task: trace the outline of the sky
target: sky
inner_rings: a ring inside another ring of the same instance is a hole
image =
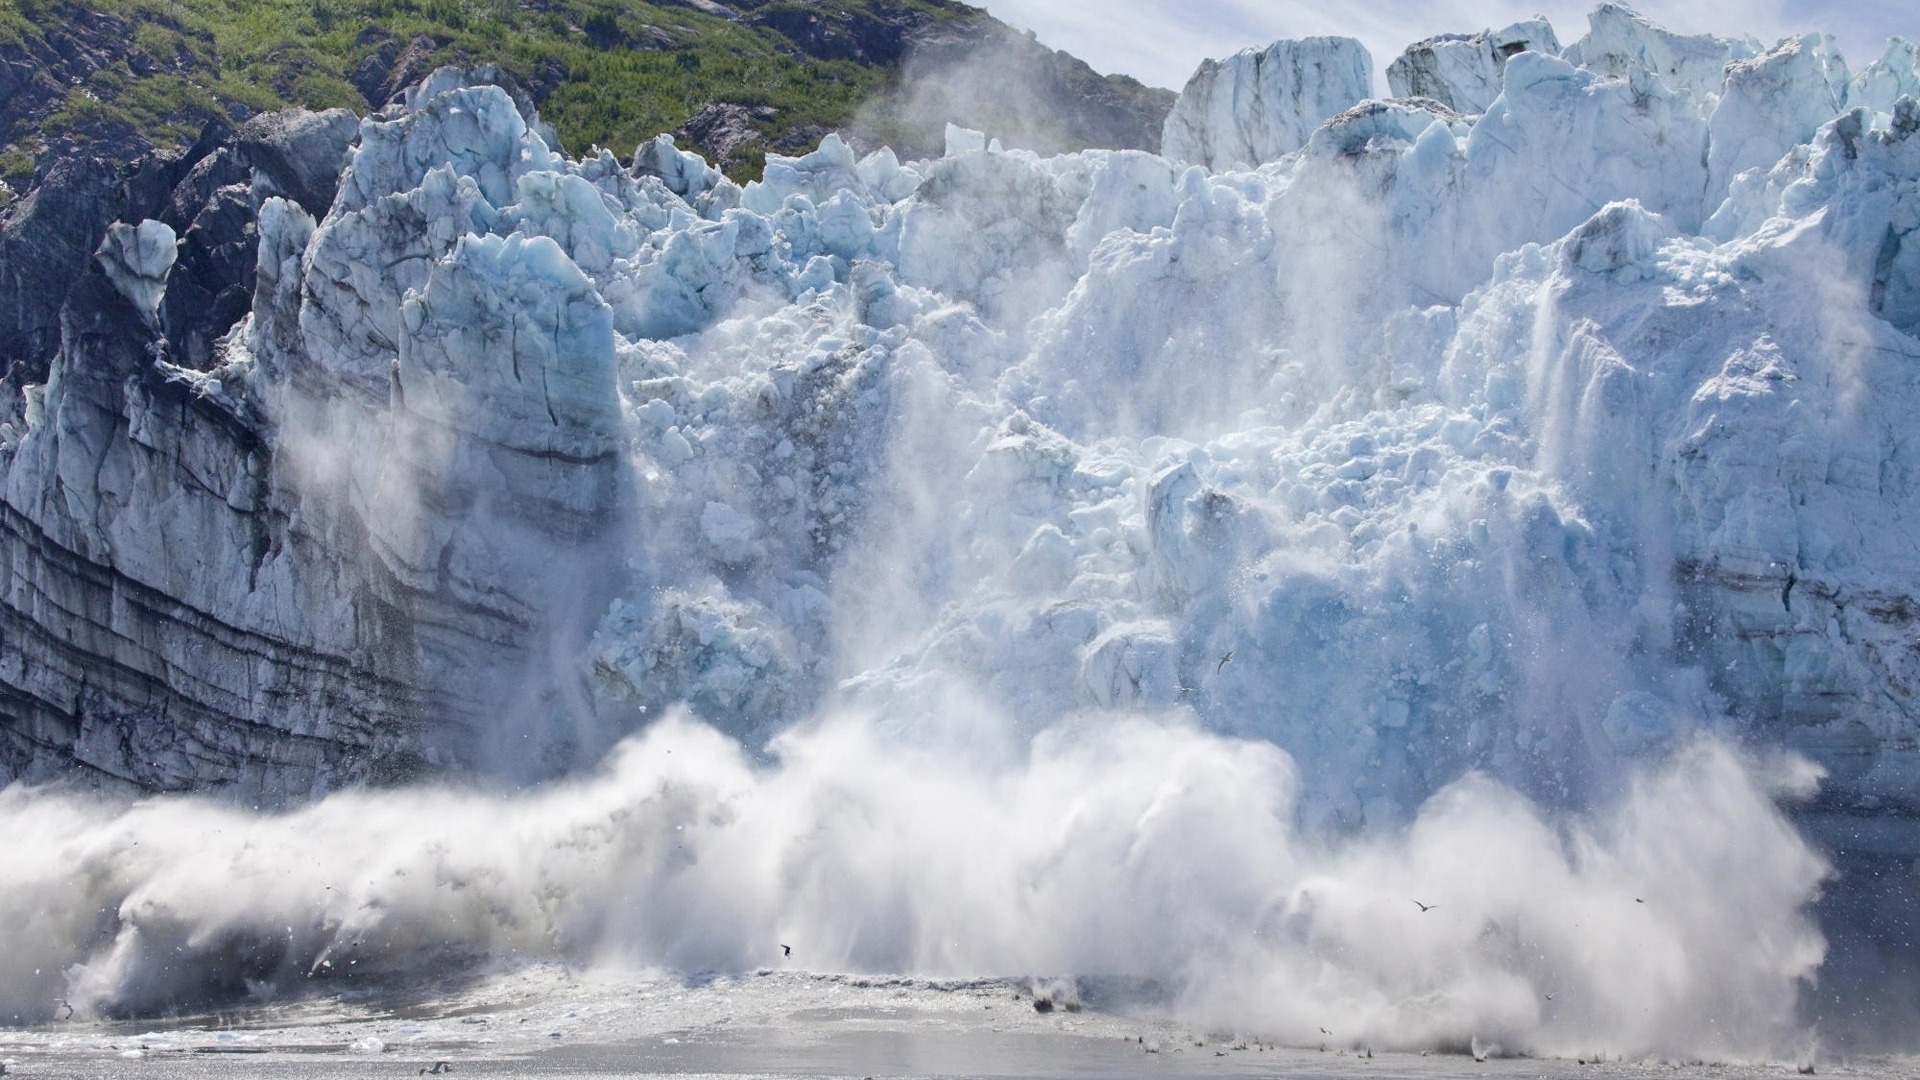
[[[1407,44],[1440,33],[1497,28],[1537,14],[1547,15],[1564,45],[1586,33],[1586,15],[1598,0],[1432,0],[1416,3],[1393,0],[1359,0],[1347,3],[1292,0],[974,0],[1006,23],[1034,31],[1042,42],[1080,57],[1101,72],[1130,74],[1151,85],[1178,90],[1201,60],[1284,39],[1332,33],[1359,38],[1373,55],[1377,82],[1384,91],[1384,69]],[[1652,20],[1676,31],[1754,37],[1769,45],[1789,34],[1815,29],[1836,35],[1853,71],[1878,57],[1889,35],[1920,38],[1920,5],[1911,0],[1642,0],[1634,5]]]

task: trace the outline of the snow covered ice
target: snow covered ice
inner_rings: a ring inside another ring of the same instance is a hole
[[[1369,1045],[1415,1049],[1481,1039],[1544,1053],[1791,1055],[1806,1040],[1798,999],[1826,954],[1811,908],[1830,867],[1800,830],[1864,811],[1897,815],[1893,851],[1920,855],[1915,424],[1920,408],[1920,76],[1903,41],[1857,72],[1817,33],[1773,45],[1673,35],[1612,4],[1564,52],[1544,22],[1420,43],[1393,83],[1421,96],[1371,101],[1372,61],[1356,41],[1283,42],[1201,70],[1167,122],[1166,157],[1102,150],[1045,159],[958,131],[937,161],[856,154],[836,136],[741,187],[662,137],[624,167],[606,151],[567,158],[504,91],[447,74],[361,128],[332,208],[318,219],[279,197],[260,207],[260,289],[210,389],[259,411],[280,441],[269,482],[297,504],[304,536],[359,538],[362,567],[447,602],[394,647],[491,718],[416,734],[420,758],[525,792],[347,791],[275,816],[189,799],[108,802],[19,785],[0,794],[14,865],[0,900],[0,1014],[45,1020],[56,998],[101,1015],[493,957],[745,971],[793,940],[820,969],[950,976],[1061,973],[1155,980],[1194,1021],[1310,1044],[1330,1010]],[[4,460],[11,491],[62,479],[111,550],[173,529],[94,471],[58,371]],[[150,558],[153,575],[209,575],[234,609],[322,640],[361,616],[302,577],[300,545]],[[101,257],[128,300],[151,313],[168,266],[157,224],[116,230]],[[491,664],[503,627],[531,628],[537,677]]]

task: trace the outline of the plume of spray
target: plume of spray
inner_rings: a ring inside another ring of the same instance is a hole
[[[12,1020],[47,1020],[60,999],[84,1015],[135,1014],[539,958],[622,967],[745,971],[792,942],[820,969],[966,976],[1050,972],[1109,974],[1161,985],[1192,1021],[1309,1043],[1322,1026],[1359,1045],[1414,1048],[1484,1039],[1536,1052],[1763,1054],[1791,1033],[1796,992],[1821,961],[1822,939],[1806,910],[1826,871],[1775,805],[1810,793],[1814,772],[1792,759],[1758,762],[1719,742],[1696,741],[1640,774],[1618,802],[1579,818],[1554,818],[1490,779],[1470,775],[1436,795],[1403,830],[1317,841],[1297,829],[1295,764],[1272,744],[1218,737],[1165,717],[1064,724],[1028,742],[998,718],[968,711],[913,739],[886,736],[872,716],[833,715],[780,735],[768,764],[754,764],[735,741],[687,718],[666,719],[619,747],[596,773],[507,797],[454,789],[344,792],[299,810],[264,816],[198,798],[155,798],[124,805],[20,786],[0,794],[14,857],[0,925],[0,1009]]]
[[[1005,144],[1043,154],[1065,153],[1093,146],[1158,149],[1158,116],[1152,107],[1158,94],[1170,106],[1173,94],[1117,84],[1069,55],[1057,53],[1029,35],[986,21],[957,34],[950,31],[925,34],[903,57],[898,85],[864,102],[849,125],[856,138],[884,144],[909,157],[937,156],[943,148],[944,129],[951,122],[986,133]]]

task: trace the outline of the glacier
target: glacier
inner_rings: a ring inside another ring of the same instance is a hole
[[[782,925],[849,970],[1122,973],[1172,981],[1201,1016],[1312,1041],[1310,1000],[1338,1000],[1376,1042],[1419,1047],[1482,1034],[1543,1051],[1742,1052],[1780,1044],[1827,951],[1813,911],[1835,849],[1913,877],[1920,852],[1920,562],[1914,413],[1920,409],[1920,77],[1905,41],[1854,74],[1825,35],[1759,43],[1671,34],[1613,3],[1565,50],[1544,21],[1418,43],[1387,72],[1398,98],[1372,98],[1372,59],[1350,39],[1284,42],[1203,67],[1168,118],[1163,149],[1038,156],[956,128],[938,160],[856,153],[836,135],[741,186],[660,136],[633,156],[562,154],[527,104],[475,74],[445,70],[381,115],[300,121],[338,185],[256,174],[257,282],[248,314],[196,365],[168,337],[176,234],[160,221],[116,225],[66,314],[54,371],[0,423],[5,525],[4,776],[101,788],[97,798],[23,782],[0,793],[0,820],[29,840],[1,904],[0,1014],[41,1018],[56,997],[104,1014],[177,1007],[184,987],[289,987],[352,960],[556,954],[738,969]],[[1407,896],[1440,890],[1444,934],[1412,934]],[[456,776],[520,794],[361,788]],[[1651,943],[1607,959],[1579,920]],[[131,793],[213,791],[272,813]],[[1546,1008],[1541,990],[1578,983],[1582,1005]],[[313,852],[296,873],[264,852]]]

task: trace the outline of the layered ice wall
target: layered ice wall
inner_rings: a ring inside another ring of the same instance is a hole
[[[1715,837],[1751,836],[1777,952],[1752,962],[1757,1030],[1783,1016],[1820,950],[1798,913],[1822,870],[1766,807],[1777,785],[1698,740],[1805,752],[1829,773],[1809,820],[1850,844],[1909,860],[1920,850],[1915,428],[1920,311],[1920,121],[1912,49],[1896,46],[1856,76],[1817,35],[1775,46],[1671,35],[1610,4],[1575,46],[1494,54],[1498,94],[1438,64],[1454,98],[1365,101],[1371,64],[1351,42],[1287,43],[1203,70],[1169,121],[1168,153],[1005,154],[962,132],[938,161],[855,155],[838,137],[740,187],[662,138],[635,159],[558,154],[505,92],[448,77],[359,128],[330,206],[264,200],[254,308],[205,372],[172,363],[153,322],[169,272],[158,227],[115,232],[53,372],[4,439],[9,640],[6,768],[17,777],[75,772],[150,787],[223,785],[269,800],[426,768],[528,781],[589,766],[615,741],[681,709],[791,770],[764,775],[673,720],[647,745],[698,749],[722,793],[687,810],[753,878],[709,915],[722,942],[806,883],[857,871],[871,901],[848,926],[824,903],[806,916],[847,965],[972,968],[1022,953],[1180,975],[1173,954],[1121,963],[1135,923],[1100,923],[1110,937],[995,937],[953,954],[908,930],[942,817],[971,807],[1013,836],[1097,836],[1116,859],[1161,814],[1178,823],[1111,890],[1183,911],[1184,857],[1219,858],[1194,880],[1231,882],[1232,854],[1357,837],[1449,837],[1291,861],[1260,888],[1191,897],[1228,929],[1264,918],[1282,943],[1365,940],[1370,922],[1327,924],[1380,859],[1409,890],[1473,862],[1483,821],[1549,822],[1625,805],[1587,833],[1526,825],[1527,879],[1583,883],[1594,867],[1720,866]],[[1485,896],[1489,982],[1461,998],[1538,1033],[1536,980],[1583,968],[1578,934],[1546,975],[1500,934],[1526,903]],[[729,830],[763,783],[877,846]],[[1420,997],[1385,956],[1330,974],[1393,1029],[1395,1002]],[[745,962],[665,938],[614,934],[592,904],[580,941],[625,943],[647,962]],[[982,862],[980,881],[1037,882],[1078,848],[1037,842],[1027,863]],[[136,1001],[139,941],[97,964],[100,1002]],[[1158,796],[1054,802],[1110,765]],[[646,854],[633,879],[714,904],[670,856]],[[181,910],[133,871],[99,907],[133,912]],[[1231,985],[1284,988],[1293,945]],[[1663,939],[1713,952],[1693,915],[1660,924]],[[1668,836],[1645,824],[1678,807],[1715,827]],[[1675,1015],[1700,1020],[1716,988],[1686,982]],[[317,925],[306,962],[333,956],[340,920]],[[1573,1034],[1626,1030],[1625,1012],[1582,1017]],[[1608,1010],[1629,1010],[1641,983],[1609,983]],[[1665,761],[1718,779],[1692,792]],[[111,821],[87,843],[124,850]],[[888,798],[920,808],[892,826]]]
[[[13,777],[74,777],[153,789],[224,789],[255,802],[287,802],[351,782],[392,780],[493,755],[550,771],[571,760],[573,734],[542,719],[539,740],[517,740],[494,722],[505,716],[561,715],[577,678],[559,675],[544,649],[583,648],[627,557],[604,541],[631,536],[611,311],[580,266],[623,234],[596,194],[569,176],[504,92],[467,90],[457,81],[413,111],[357,125],[343,115],[290,125],[322,132],[306,156],[330,171],[320,222],[291,198],[268,197],[257,213],[259,261],[252,312],[203,371],[176,361],[165,294],[177,272],[173,231],[159,222],[115,227],[65,317],[62,354],[6,438],[7,726],[0,756]],[[593,208],[578,238],[514,234],[521,218],[572,219]]]

